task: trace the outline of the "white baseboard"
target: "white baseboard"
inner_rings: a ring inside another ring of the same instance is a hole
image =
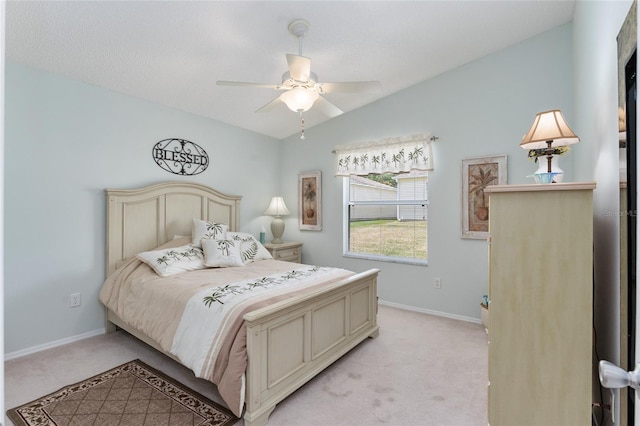
[[[427,309],[406,305],[385,301],[379,298],[379,304],[396,308],[405,310],[433,315],[472,323],[481,324],[481,320],[478,318],[469,317],[458,315]]]
[[[5,354],[4,359],[5,361],[18,358],[52,348],[60,346],[82,340],[88,338],[103,334],[105,333],[105,328],[99,329],[84,333],[79,335],[73,336],[55,341],[14,352]]]
[[[14,352],[5,354],[4,359],[6,361],[18,358],[52,348],[75,342],[88,338],[106,333],[105,332],[104,328],[77,335],[40,345]],[[443,312],[390,302],[380,299],[379,304],[405,310],[428,314],[468,322],[480,324],[481,323],[480,319],[447,313]]]

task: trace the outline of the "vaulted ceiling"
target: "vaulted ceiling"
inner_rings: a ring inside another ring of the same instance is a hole
[[[286,29],[293,19],[304,18],[312,27],[302,42],[302,53],[311,59],[311,68],[321,82],[376,80],[382,82],[382,90],[376,94],[328,93],[324,97],[345,112],[355,109],[481,57],[571,21],[575,1],[453,1],[42,1],[8,1],[6,5],[6,60],[65,75],[74,79],[217,120],[279,139],[298,133],[300,124],[298,114],[281,105],[268,112],[254,112],[281,93],[264,88],[217,86],[217,79],[278,84],[287,68],[286,53],[298,54],[298,41]],[[329,119],[313,108],[304,114],[306,130]]]

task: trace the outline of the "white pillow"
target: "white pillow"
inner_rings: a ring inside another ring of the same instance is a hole
[[[260,243],[255,238],[252,234],[241,232],[227,232],[227,239],[236,241],[240,241],[240,250],[243,262],[247,264],[257,260],[273,259],[273,258],[270,252]]]
[[[194,246],[201,247],[201,239],[225,239],[228,226],[224,224],[210,221],[206,221],[194,218],[193,220],[192,235],[192,243]]]
[[[204,261],[204,255],[201,248],[189,244],[183,246],[153,251],[143,252],[136,255],[137,258],[148,265],[159,275],[164,277],[173,275],[181,272],[205,268]]]
[[[244,266],[240,252],[240,242],[232,240],[208,239],[204,238],[201,242],[204,252],[205,258],[204,265],[211,267],[223,267]]]

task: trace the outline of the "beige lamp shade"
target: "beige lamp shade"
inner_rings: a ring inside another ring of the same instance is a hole
[[[563,146],[578,143],[579,139],[567,124],[560,110],[552,110],[541,112],[537,114],[529,131],[524,137],[520,145],[524,149],[542,149],[559,146]]]
[[[283,197],[279,196],[276,196],[272,198],[269,206],[264,214],[279,217],[277,216],[289,215],[290,213],[284,202]]]
[[[271,229],[274,239],[270,242],[273,244],[279,244],[283,243],[281,238],[283,234],[285,227],[284,221],[279,217],[285,215],[289,215],[290,213],[284,202],[283,197],[277,196],[272,198],[271,202],[265,213],[267,215],[275,216],[275,217],[271,224]]]

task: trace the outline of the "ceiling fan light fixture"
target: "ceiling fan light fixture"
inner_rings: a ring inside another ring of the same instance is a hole
[[[296,87],[285,92],[280,96],[280,100],[284,102],[291,111],[298,112],[304,112],[309,110],[313,105],[315,101],[319,98],[319,94],[314,90],[306,89],[302,87]]]

